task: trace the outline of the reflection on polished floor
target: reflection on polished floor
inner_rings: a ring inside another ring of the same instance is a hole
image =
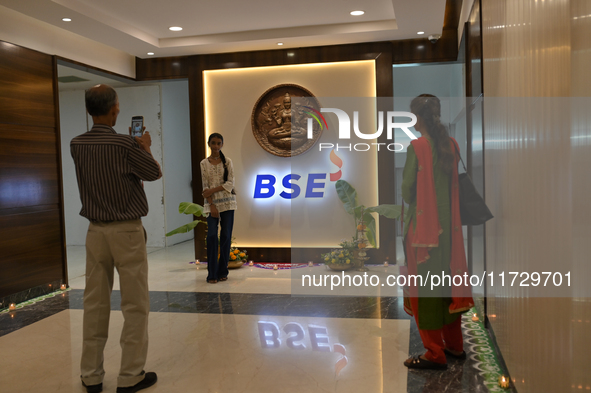
[[[419,354],[423,350],[415,323],[405,314],[399,297],[291,296],[291,270],[272,270],[246,266],[230,272],[229,280],[213,285],[205,283],[206,267],[189,264],[193,256],[193,241],[168,248],[149,250],[151,305],[149,330],[150,346],[146,370],[158,372],[159,382],[145,392],[409,392],[488,392],[472,360],[450,362],[447,371],[409,371],[401,363],[411,354]],[[69,274],[71,290],[10,313],[0,314],[0,379],[3,392],[84,392],[79,379],[82,324],[82,297],[84,285],[84,247],[68,247]],[[115,391],[120,355],[118,340],[122,325],[117,282],[112,295],[110,338],[106,346],[104,392]],[[308,269],[325,269],[318,266]]]

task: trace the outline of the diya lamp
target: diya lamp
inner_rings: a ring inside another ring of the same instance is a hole
[[[510,386],[510,382],[509,378],[503,375],[500,375],[498,379],[498,386],[504,389],[508,389]]]

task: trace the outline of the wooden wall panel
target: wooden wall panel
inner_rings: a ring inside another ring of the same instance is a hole
[[[47,55],[8,43],[0,41],[0,123],[23,124],[34,126],[54,127],[55,123],[52,57]]]
[[[462,5],[462,0],[447,0],[444,18],[444,23],[441,38],[434,44],[429,41],[428,37],[393,41],[392,44],[392,58],[394,64],[417,63],[440,62],[453,62],[457,61],[458,55],[458,46],[457,31]]]
[[[182,57],[172,57],[148,59],[141,59],[136,57],[136,80],[152,80],[171,79],[188,78],[188,57],[184,56]]]
[[[55,57],[0,41],[0,272],[0,299],[57,281],[67,282],[61,182],[56,63]]]
[[[54,281],[61,280],[63,272],[62,268],[63,258],[61,228],[59,224],[60,220],[60,211],[57,205],[47,207],[52,210],[24,213],[20,212],[7,215],[0,215],[0,255],[2,256],[0,282],[0,298]],[[5,209],[0,214],[6,213]]]
[[[46,129],[16,125],[0,124],[0,209],[39,205],[58,204],[60,190],[58,182],[58,164],[56,147],[57,143],[55,129]]]

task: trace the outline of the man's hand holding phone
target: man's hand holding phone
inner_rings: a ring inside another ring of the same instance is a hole
[[[141,137],[139,137],[135,136],[134,138],[139,145],[140,148],[145,151],[151,155],[152,155],[150,147],[152,142],[151,141],[151,137],[149,132],[145,131],[145,127],[144,126],[142,131],[143,133]],[[159,167],[159,175],[158,179],[162,177],[162,172],[160,166],[160,164],[154,159],[158,165]],[[131,131],[131,126],[130,128],[130,133]]]
[[[145,131],[144,131],[141,137],[134,137],[134,138],[137,142],[142,150],[144,150],[151,154],[150,145],[151,147],[151,137],[149,132]],[[145,126],[143,129],[145,130]]]

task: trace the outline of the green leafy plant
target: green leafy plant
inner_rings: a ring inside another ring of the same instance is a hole
[[[190,214],[196,216],[197,220],[187,224],[181,226],[167,233],[166,236],[171,236],[175,234],[188,232],[194,229],[198,224],[202,223],[208,225],[203,214],[203,206],[195,203],[185,202],[181,202],[179,206],[179,213],[184,214]]]
[[[344,206],[345,210],[355,218],[356,231],[360,229],[365,229],[368,241],[374,247],[376,247],[375,232],[376,234],[376,224],[375,219],[372,213],[376,213],[385,217],[392,219],[398,219],[402,212],[402,205],[384,204],[372,207],[367,207],[358,204],[357,197],[357,193],[354,187],[344,180],[338,180],[335,185],[337,193]],[[358,228],[357,224],[360,220],[363,212],[363,222],[366,228]]]

